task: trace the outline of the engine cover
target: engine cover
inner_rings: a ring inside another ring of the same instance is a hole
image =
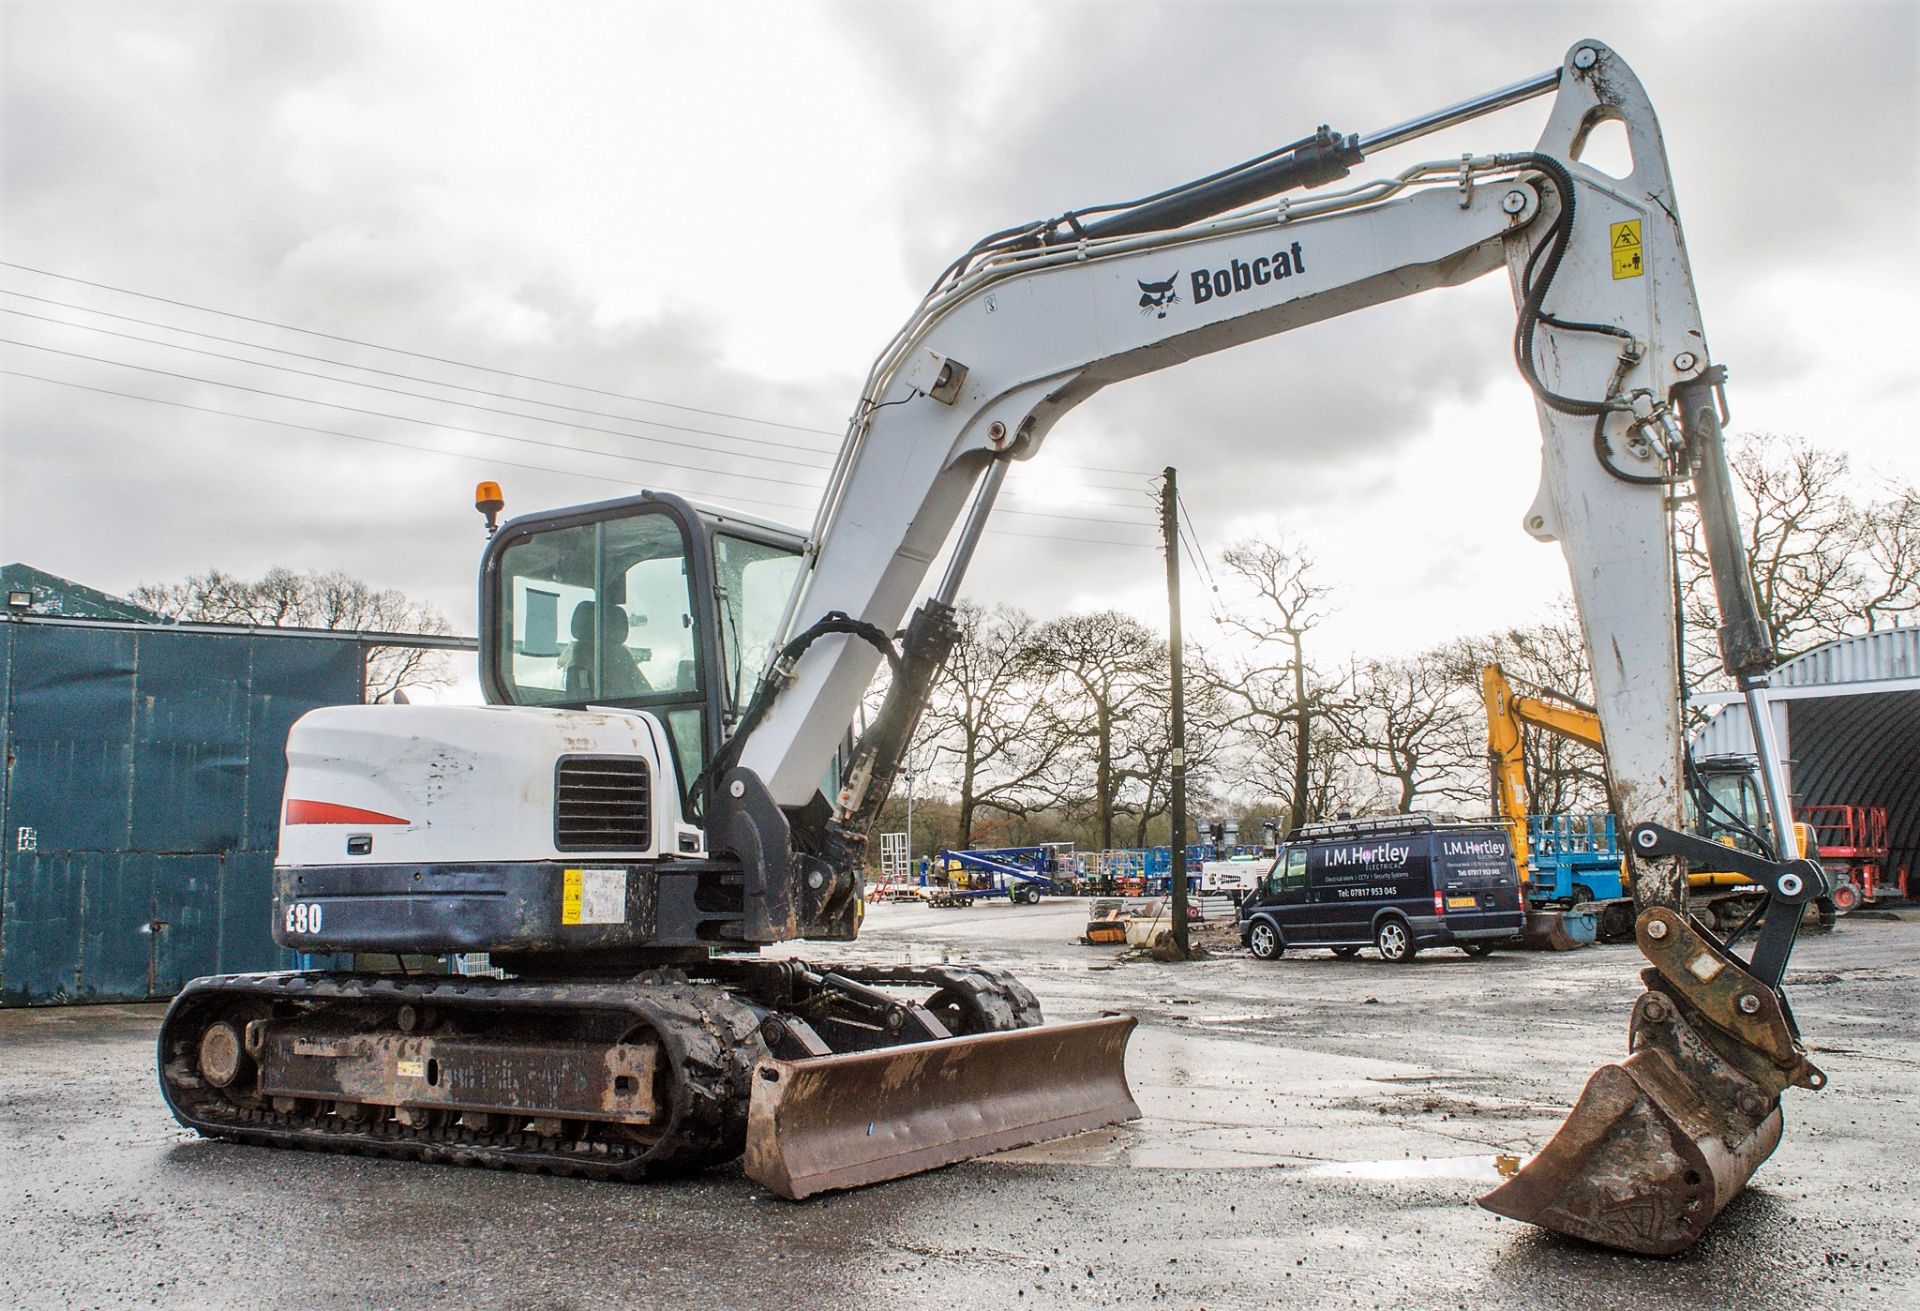
[[[287,744],[288,769],[277,864],[282,867],[394,864],[436,865],[558,860],[596,852],[631,858],[674,853],[679,823],[679,789],[661,723],[648,713],[552,710],[520,706],[334,706],[309,712],[293,725]]]
[[[561,954],[697,943],[724,937],[739,913],[738,875],[704,860],[698,831],[682,826],[677,782],[661,724],[648,713],[475,706],[356,706],[319,709],[298,720],[288,738],[288,772],[274,889],[276,941],[296,950],[419,953],[512,951]]]

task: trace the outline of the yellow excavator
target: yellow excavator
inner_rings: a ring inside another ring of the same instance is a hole
[[[1783,1089],[1817,1086],[1779,987],[1803,903],[1825,886],[1818,866],[1735,853],[1775,902],[1747,959],[1686,915],[1685,863],[1725,850],[1686,835],[1667,503],[1689,483],[1699,500],[1722,611],[1724,663],[1758,707],[1774,657],[1755,618],[1720,428],[1724,370],[1710,359],[1657,118],[1633,70],[1602,42],[1580,41],[1548,72],[1364,136],[1320,130],[1247,162],[1150,196],[1014,225],[983,238],[947,266],[873,365],[808,530],[657,491],[501,523],[480,561],[482,706],[365,706],[316,710],[293,727],[274,889],[275,939],[301,953],[489,953],[505,979],[426,978],[397,971],[319,970],[195,980],[173,1003],[159,1037],[159,1082],[183,1125],[242,1142],[636,1180],[744,1158],[748,1175],[789,1199],[873,1182],[1137,1115],[1122,1073],[1130,1016],[1044,1026],[1031,991],[992,968],[813,962],[762,951],[777,943],[856,936],[867,840],[956,629],[958,590],[1013,461],[1036,457],[1054,424],[1104,386],[1372,306],[1506,270],[1519,314],[1512,349],[1540,421],[1544,482],[1522,526],[1564,550],[1594,672],[1614,794],[1631,833],[1638,942],[1652,964],[1632,1022],[1631,1055],[1597,1072],[1556,1138],[1483,1204],[1560,1232],[1638,1252],[1670,1253],[1692,1244],[1779,1142]],[[1554,100],[1534,145],[1413,163],[1372,181],[1345,182],[1366,157],[1542,95]],[[1609,122],[1624,128],[1633,163],[1621,177],[1580,162],[1591,132]],[[844,746],[882,661],[891,673],[884,702],[849,751]],[[1308,376],[1271,370],[1276,434]]]
[[[1480,670],[1495,812],[1508,828],[1529,916],[1526,933],[1530,944],[1564,950],[1587,938],[1563,921],[1564,909],[1591,903],[1599,937],[1610,940],[1631,936],[1634,918],[1630,877],[1612,816],[1546,817],[1539,837],[1579,869],[1544,870],[1533,861],[1534,834],[1525,777],[1525,746],[1528,732],[1544,732],[1605,754],[1600,718],[1591,705],[1549,687],[1519,691],[1500,665],[1491,662]],[[1687,762],[1694,833],[1729,847],[1760,848],[1757,830],[1764,825],[1755,763],[1747,757],[1727,757]],[[1710,926],[1731,929],[1765,907],[1765,891],[1744,874],[1718,869],[1695,869],[1687,874],[1690,912]],[[1802,823],[1794,824],[1800,851],[1815,852],[1812,829]]]

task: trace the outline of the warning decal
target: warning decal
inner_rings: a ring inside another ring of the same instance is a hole
[[[1613,278],[1617,280],[1642,276],[1644,272],[1641,238],[1641,223],[1638,219],[1611,224],[1610,229],[1610,240]]]
[[[562,925],[619,924],[626,922],[627,873],[625,869],[566,868],[563,874]]]

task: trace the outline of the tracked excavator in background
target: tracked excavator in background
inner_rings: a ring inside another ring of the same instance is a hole
[[[1779,987],[1802,909],[1824,886],[1819,867],[1797,859],[1762,699],[1773,657],[1753,607],[1721,442],[1723,370],[1709,358],[1656,116],[1632,70],[1603,43],[1582,40],[1554,70],[1369,136],[1321,130],[1265,156],[1133,203],[1094,207],[992,233],[952,262],[876,362],[808,533],[655,492],[508,521],[486,547],[479,582],[485,705],[321,709],[294,726],[274,896],[277,941],[308,954],[489,953],[503,980],[318,970],[195,980],[173,1003],[158,1040],[160,1084],[181,1123],[221,1139],[622,1178],[699,1168],[744,1155],[748,1175],[789,1198],[867,1183],[1136,1115],[1121,1069],[1131,1017],[1044,1026],[1029,990],[988,968],[823,965],[760,952],[790,939],[847,940],[858,931],[866,840],[953,632],[958,588],[1013,460],[1032,458],[1063,414],[1109,383],[1506,267],[1520,312],[1513,347],[1542,424],[1544,481],[1524,527],[1564,548],[1592,662],[1614,793],[1631,832],[1639,946],[1650,960],[1624,1060],[1595,1073],[1558,1135],[1483,1205],[1553,1230],[1641,1253],[1675,1252],[1694,1242],[1780,1140],[1782,1090],[1820,1085]],[[1752,704],[1781,860],[1740,857],[1774,904],[1748,957],[1686,915],[1684,864],[1729,854],[1685,834],[1669,512],[1689,482],[1707,526],[1726,666]],[[1547,94],[1552,112],[1536,147],[1418,164],[1376,181],[1337,186],[1367,155]],[[1633,164],[1619,179],[1579,162],[1591,131],[1609,120],[1624,126]],[[849,752],[842,744],[881,661],[892,669],[884,706]],[[894,638],[944,546],[944,576]]]

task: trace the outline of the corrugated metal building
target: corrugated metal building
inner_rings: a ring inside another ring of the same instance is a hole
[[[1891,863],[1920,875],[1920,627],[1899,627],[1836,641],[1786,662],[1775,671],[1769,696],[1788,767],[1790,790],[1797,805],[1849,804],[1886,806]],[[1726,704],[1694,739],[1695,758],[1753,751],[1750,727],[1740,705]],[[1695,698],[1696,706],[1733,701],[1732,693]]]
[[[310,708],[361,700],[363,645],[354,638],[73,620],[14,618],[0,624],[0,740],[6,764],[0,799],[0,1005],[163,998],[200,974],[277,967],[292,960],[270,941],[270,889],[288,727]]]

